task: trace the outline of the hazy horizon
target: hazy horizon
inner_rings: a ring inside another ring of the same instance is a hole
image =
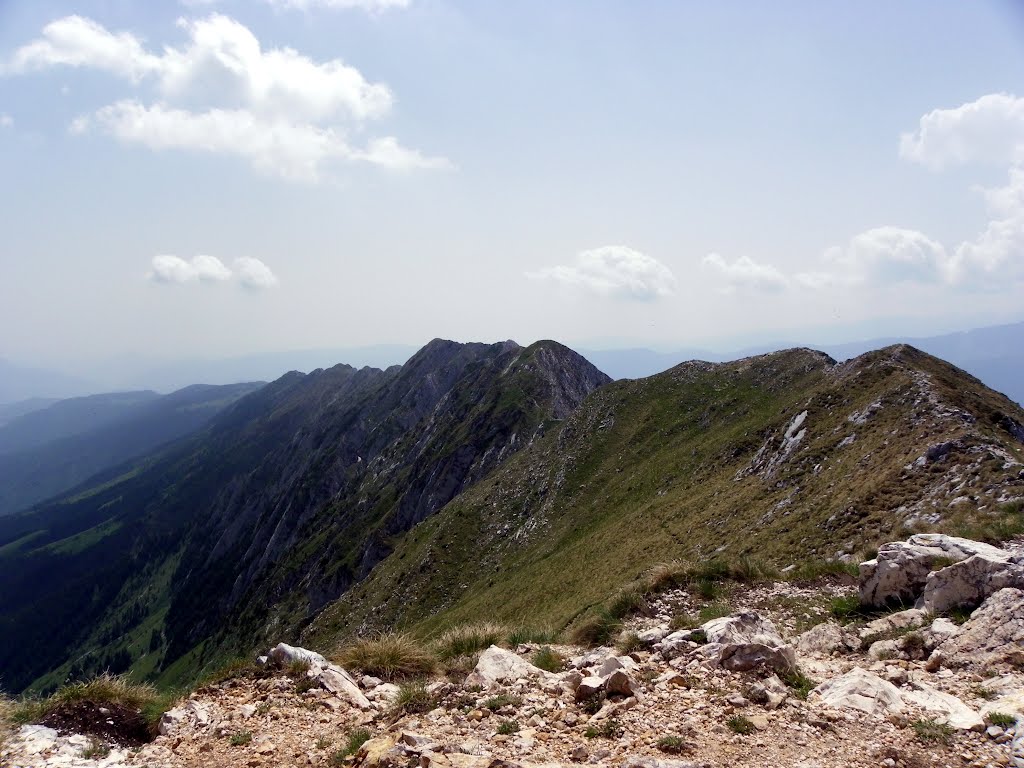
[[[1022,320],[1024,285],[1024,96],[1015,92],[1024,74],[1024,13],[1013,2],[868,4],[841,8],[804,1],[758,6],[598,2],[457,3],[440,0],[205,0],[144,4],[51,1],[0,4],[0,161],[5,169],[0,325],[0,359],[82,375],[92,369],[394,344],[417,347],[434,337],[475,340],[552,338],[574,346],[737,349],[779,341],[823,344],[881,337],[926,336]]]

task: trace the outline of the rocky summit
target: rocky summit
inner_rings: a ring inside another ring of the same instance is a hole
[[[4,766],[312,766],[478,768],[587,765],[657,768],[736,766],[1024,766],[1024,688],[1024,591],[995,583],[977,606],[975,596],[948,597],[949,611],[944,616],[922,607],[874,609],[857,598],[872,591],[883,554],[925,547],[966,556],[954,562],[932,560],[924,583],[948,583],[941,573],[980,553],[1011,563],[1024,556],[1024,539],[996,548],[965,539],[936,537],[887,544],[875,559],[861,563],[861,579],[835,574],[808,581],[765,577],[722,585],[712,604],[729,612],[702,622],[708,611],[706,586],[664,587],[623,620],[610,647],[530,642],[479,649],[468,673],[457,664],[416,681],[389,682],[356,669],[348,670],[317,652],[284,644],[273,647],[245,671],[199,688],[162,714],[152,743],[124,746],[113,743],[97,755],[95,734],[70,733],[68,726],[26,725],[8,735],[3,750]],[[902,558],[906,566],[887,569],[891,579],[914,579],[921,560]]]

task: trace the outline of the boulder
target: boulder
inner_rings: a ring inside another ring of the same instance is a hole
[[[580,701],[591,698],[599,694],[604,688],[605,682],[603,678],[595,676],[589,676],[583,678],[575,691],[575,696],[576,700]]]
[[[701,648],[712,664],[733,671],[747,671],[761,667],[768,667],[783,673],[790,672],[796,668],[795,650],[784,642],[771,621],[752,611],[745,611],[707,622],[702,627],[709,643]]]
[[[1024,723],[1018,722],[1012,742],[1011,747],[1011,765],[1015,768],[1024,768]]]
[[[605,690],[610,695],[632,696],[639,694],[639,685],[622,669],[616,669],[604,678]]]
[[[992,595],[972,614],[970,619],[952,636],[942,642],[937,649],[943,655],[946,666],[957,667],[983,667],[995,664],[1024,661],[1024,591],[1013,588],[1005,588]]]
[[[326,667],[328,662],[322,655],[304,648],[291,646],[284,643],[280,643],[267,653],[270,660],[281,666],[285,666],[297,662],[306,663],[312,667]]]
[[[893,602],[914,603],[925,592],[931,573],[940,571],[951,562],[955,564],[975,556],[989,563],[1005,563],[1012,559],[1010,553],[1000,548],[966,539],[938,534],[915,534],[903,542],[891,542],[881,546],[875,559],[860,563],[860,600],[866,605],[878,606]],[[975,564],[960,576],[952,580],[958,584],[961,579],[977,579],[977,570],[982,567]],[[945,581],[939,580],[932,591],[945,589]],[[938,602],[943,598],[934,597]]]
[[[1024,588],[1024,565],[1010,559],[1008,553],[1005,559],[997,559],[989,555],[977,554],[929,574],[921,599],[924,608],[934,613],[941,613],[955,607],[978,605],[987,597],[1004,588]]]
[[[669,661],[691,650],[695,644],[695,630],[681,630],[670,633],[666,636],[657,644],[657,648],[661,655],[665,660]]]
[[[360,709],[369,709],[371,704],[350,675],[342,668],[333,664],[328,664],[322,669],[311,673],[322,687],[340,698],[347,700],[354,706]]]
[[[835,622],[826,622],[813,627],[799,636],[796,641],[796,651],[803,656],[811,656],[819,658],[826,658],[857,648],[857,642]]]
[[[486,688],[500,682],[511,682],[521,679],[533,677],[544,677],[547,673],[531,664],[512,652],[493,645],[492,644],[481,656],[473,672],[465,680],[465,686],[480,685]]]
[[[663,628],[653,628],[637,633],[637,637],[640,642],[647,646],[653,645],[662,641],[670,634],[670,630]]]
[[[837,709],[852,708],[871,714],[882,715],[901,712],[903,708],[903,700],[899,690],[892,684],[872,673],[860,668],[855,668],[840,677],[824,682],[812,691],[811,695],[824,704]]]
[[[920,609],[913,608],[887,614],[866,624],[860,631],[860,638],[887,633],[896,630],[921,627],[928,618],[927,612]]]

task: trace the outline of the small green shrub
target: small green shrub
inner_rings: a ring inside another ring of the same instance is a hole
[[[342,650],[340,657],[343,666],[388,680],[396,680],[427,675],[433,672],[437,665],[436,658],[419,642],[407,634],[393,633],[359,640]]]
[[[359,728],[353,731],[348,735],[345,747],[343,751],[345,757],[356,754],[365,742],[370,741],[371,735],[368,730]]]
[[[798,667],[780,677],[783,681],[793,692],[796,697],[802,700],[806,700],[811,690],[815,688],[817,684],[803,673]]]
[[[563,657],[548,646],[544,646],[533,654],[531,661],[533,665],[545,671],[554,673],[561,671],[565,663]]]
[[[230,736],[229,743],[233,746],[242,746],[250,744],[252,741],[252,733],[249,731],[241,731],[235,733]]]
[[[1016,725],[1018,719],[1016,715],[998,712],[991,712],[986,716],[990,724],[1001,727],[1006,728]]]
[[[421,681],[415,681],[401,685],[397,696],[392,706],[392,715],[425,713],[437,708],[437,699],[426,690],[425,684]]]
[[[978,686],[973,689],[975,696],[987,700],[993,700],[998,698],[998,693],[991,689],[982,686]]]
[[[696,620],[686,612],[681,612],[674,615],[670,622],[669,627],[670,630],[674,631],[691,628],[697,624]]]
[[[614,739],[622,736],[623,728],[617,719],[609,719],[604,721],[599,726],[588,726],[584,734],[587,739],[600,738]]]
[[[863,610],[860,601],[859,595],[853,594],[834,598],[831,602],[830,609],[832,615],[840,621],[847,621],[861,614]]]
[[[687,744],[681,736],[670,735],[661,738],[657,743],[657,748],[661,751],[670,754],[679,754],[687,750]]]
[[[107,743],[95,737],[91,737],[88,745],[82,748],[81,757],[87,759],[99,760],[109,756],[111,749]]]
[[[521,697],[512,695],[505,693],[501,693],[484,701],[483,707],[492,711],[496,711],[506,707],[517,707],[521,705],[522,701]]]
[[[726,724],[730,730],[739,735],[748,735],[754,732],[756,728],[751,720],[742,715],[735,715],[728,720]]]
[[[954,729],[946,723],[939,723],[930,719],[923,719],[912,722],[911,725],[918,739],[924,743],[939,744],[949,744],[952,740]]]
[[[519,732],[520,728],[518,721],[514,720],[505,720],[498,725],[497,733],[501,735],[511,735]]]

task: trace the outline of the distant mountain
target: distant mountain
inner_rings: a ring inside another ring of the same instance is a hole
[[[403,365],[384,370],[341,365],[304,375],[294,371],[227,407],[205,429],[121,477],[106,479],[66,500],[0,519],[0,664],[6,688],[43,687],[70,674],[122,669],[131,662],[138,675],[172,683],[273,637],[294,636],[318,610],[364,578],[412,528],[568,417],[587,395],[610,380],[579,355],[555,342],[471,344],[434,340]]]
[[[58,398],[78,396],[96,390],[95,385],[88,381],[58,372],[35,368],[19,366],[7,360],[0,359],[0,403],[9,404],[32,398]]]
[[[160,395],[152,391],[138,391],[103,394],[59,400],[10,420],[0,428],[0,455],[27,450],[57,440],[88,432],[124,418],[141,406],[158,399]]]
[[[98,473],[118,467],[127,461],[144,455],[165,444],[196,431],[222,410],[243,396],[262,386],[259,382],[221,386],[195,385],[165,396],[150,392],[118,393],[59,401],[46,408],[20,417],[0,428],[0,515],[11,514],[70,489]]]
[[[615,379],[634,379],[654,375],[689,359],[715,362],[767,353],[777,349],[810,346],[825,352],[838,360],[846,360],[873,350],[896,344],[906,343],[954,364],[982,380],[988,386],[1005,394],[1019,404],[1024,403],[1024,322],[922,338],[888,337],[834,345],[808,344],[804,341],[760,345],[729,352],[694,349],[682,349],[670,352],[657,352],[647,349],[598,350],[578,349],[580,353]]]
[[[47,407],[58,401],[58,398],[29,398],[24,400],[20,400],[12,403],[0,404],[0,426],[7,424],[12,420],[19,417]]]

